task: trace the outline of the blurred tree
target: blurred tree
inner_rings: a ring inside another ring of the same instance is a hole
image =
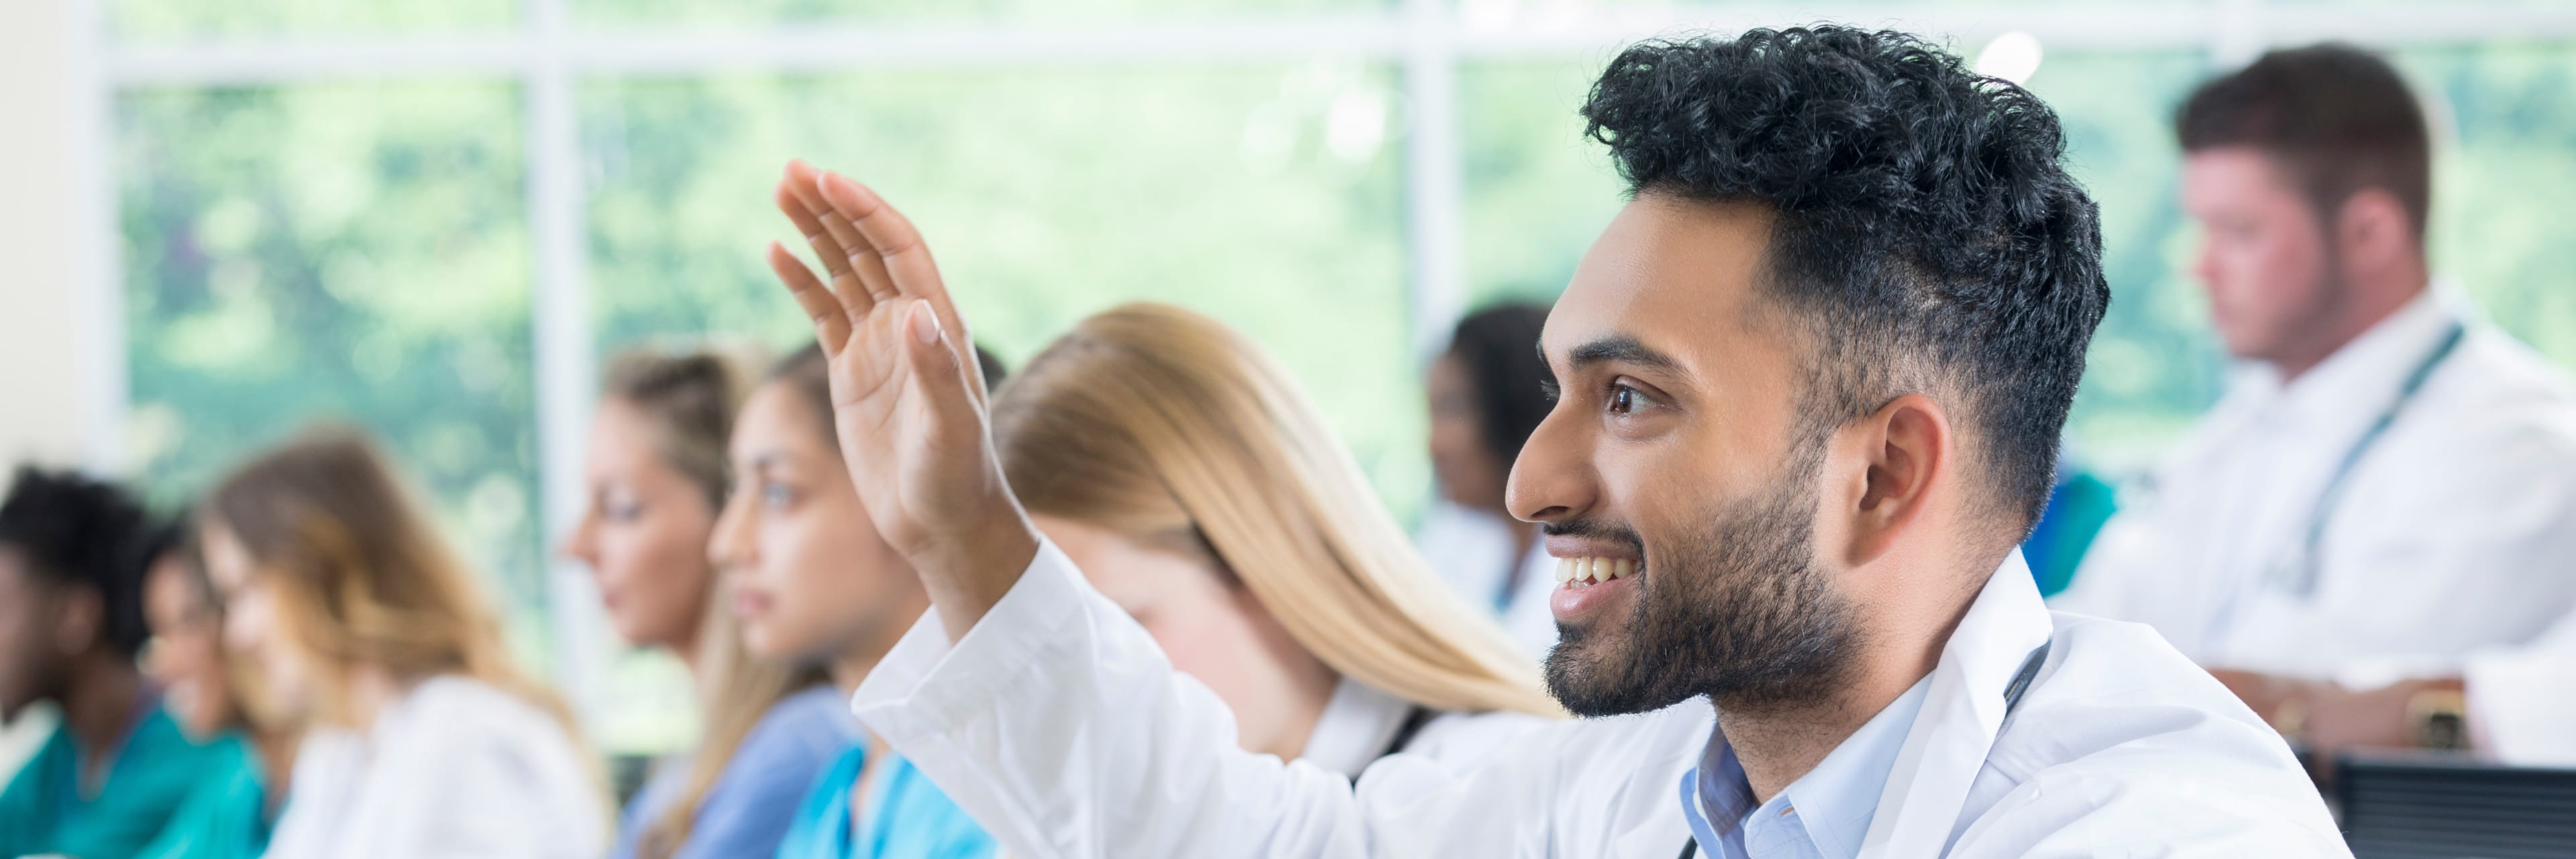
[[[585,142],[597,178],[590,208],[594,299],[603,349],[646,337],[706,332],[749,333],[785,348],[811,335],[756,253],[770,239],[804,250],[768,196],[787,159],[798,156],[870,183],[903,208],[928,236],[979,340],[1015,365],[1084,315],[1133,299],[1178,303],[1217,317],[1263,343],[1293,371],[1401,515],[1427,496],[1423,411],[1407,338],[1396,104],[1388,70],[1360,62],[1320,60],[1293,66],[897,72],[830,77],[608,82],[583,91]]]
[[[396,454],[470,560],[495,576],[527,654],[544,654],[535,478],[529,290],[518,101],[512,87],[482,83],[131,91],[117,103],[132,406],[131,455],[156,498],[183,502],[248,454],[316,419],[346,419],[370,429]]]

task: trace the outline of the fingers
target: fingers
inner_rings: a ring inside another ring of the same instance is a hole
[[[842,302],[798,259],[780,243],[772,242],[768,249],[768,261],[773,271],[790,292],[815,327],[817,339],[826,354],[836,356],[850,338],[852,320]]]
[[[824,174],[801,161],[791,161],[785,183],[820,232],[807,234],[821,237],[815,240],[815,251],[826,258],[836,274],[846,271],[856,277],[858,286],[866,291],[873,301],[891,300],[897,291],[876,249],[851,222],[850,217],[827,202],[818,186]]]
[[[824,172],[816,186],[827,205],[848,219],[874,250],[891,279],[893,294],[926,301],[961,361],[972,367],[971,338],[964,320],[957,310],[919,233],[902,214],[867,187],[834,173]],[[969,389],[980,403],[986,393],[979,372],[973,372]],[[880,294],[880,301],[892,297]]]
[[[976,413],[982,402],[971,382],[978,377],[971,359],[963,359],[950,332],[941,325],[937,314],[927,301],[913,300],[903,303],[902,337],[905,347],[905,360],[930,412],[945,427],[975,426],[981,432]]]
[[[828,285],[822,291],[822,295],[839,303],[842,312],[853,321],[864,317],[875,301],[858,282],[835,241],[791,189],[792,181],[782,182],[775,192],[776,204],[804,234],[829,274]]]

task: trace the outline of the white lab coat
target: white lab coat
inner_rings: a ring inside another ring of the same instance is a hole
[[[2322,531],[2312,594],[2281,583],[2304,553],[2314,512],[2334,470],[2456,321],[2467,318],[2442,291],[2419,298],[2284,388],[2268,368],[2249,369],[2174,455],[2123,493],[2121,509],[2098,536],[2070,587],[2054,601],[2059,610],[2148,623],[2200,664],[2373,685],[2396,679],[2373,667],[2404,663],[2422,670],[2451,670],[2472,650],[2529,641],[2576,603],[2576,458],[2576,385],[2508,336],[2471,321],[2466,335],[2353,470]]]
[[[1471,604],[1493,613],[1514,645],[1534,659],[1543,659],[1559,637],[1546,597],[1556,585],[1553,577],[1556,559],[1545,554],[1540,538],[1525,547],[1516,545],[1508,523],[1491,514],[1441,502],[1428,513],[1413,537],[1417,550],[1452,589]],[[1498,607],[1495,599],[1517,554],[1521,578],[1511,597]]]
[[[1378,761],[1353,788],[1339,773],[1238,750],[1229,713],[1206,689],[1175,673],[1147,633],[1090,586],[1051,543],[989,614],[952,647],[932,612],[914,627],[855,693],[853,710],[1019,857],[1575,856],[1668,859],[1690,838],[1680,808],[1680,778],[1698,759],[1715,727],[1712,710],[1700,698],[1653,713],[1546,725],[1514,740],[1481,767],[1462,772],[1409,753]],[[1874,817],[1867,855],[2347,855],[2320,799],[2282,741],[2215,682],[2143,627],[2047,613],[2018,554],[1994,574],[1947,644]],[[2042,641],[2053,648],[2018,711],[2004,721],[2003,687]]]
[[[2523,647],[2493,649],[2473,654],[2465,661],[2461,674],[2466,686],[2472,738],[2477,747],[2504,763],[2525,766],[2576,767],[2576,615],[2570,615],[2539,639]]]
[[[288,800],[266,855],[270,859],[465,859],[593,859],[606,853],[609,813],[598,779],[568,734],[550,713],[488,684],[456,675],[427,679],[384,708],[369,732],[323,731],[308,736],[298,752]]]

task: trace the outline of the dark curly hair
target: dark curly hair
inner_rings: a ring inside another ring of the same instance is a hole
[[[1554,377],[1537,347],[1550,307],[1530,302],[1508,302],[1482,308],[1463,317],[1455,327],[1447,353],[1456,358],[1467,373],[1477,404],[1479,428],[1486,444],[1507,468],[1515,460],[1521,448],[1552,408],[1544,386]]]
[[[142,581],[150,563],[168,548],[139,501],[117,486],[69,472],[22,466],[15,474],[5,500],[0,500],[0,543],[17,551],[35,578],[60,586],[90,588],[99,594],[105,611],[100,643],[122,655],[137,655],[148,634],[142,606]]]
[[[1583,109],[1589,136],[1607,145],[1632,194],[1763,205],[1775,214],[1761,286],[1771,306],[1805,342],[1802,430],[1811,440],[1912,391],[1964,406],[1968,454],[1989,476],[1993,512],[2026,532],[2049,497],[2062,429],[2083,370],[2087,345],[2108,304],[2096,207],[2064,168],[2061,126],[2052,110],[2018,85],[1971,72],[1959,58],[1909,34],[1819,25],[1642,43],[1621,53],[1596,82]]]

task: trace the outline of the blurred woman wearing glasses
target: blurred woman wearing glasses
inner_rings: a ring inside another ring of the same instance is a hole
[[[184,517],[155,542],[156,551],[145,582],[144,609],[153,636],[147,661],[154,678],[165,686],[165,706],[188,736],[222,751],[226,763],[197,784],[166,828],[140,855],[146,859],[253,859],[265,851],[285,796],[297,746],[297,732],[282,725],[260,698],[255,671],[222,645],[223,615],[190,547],[184,545]]]

